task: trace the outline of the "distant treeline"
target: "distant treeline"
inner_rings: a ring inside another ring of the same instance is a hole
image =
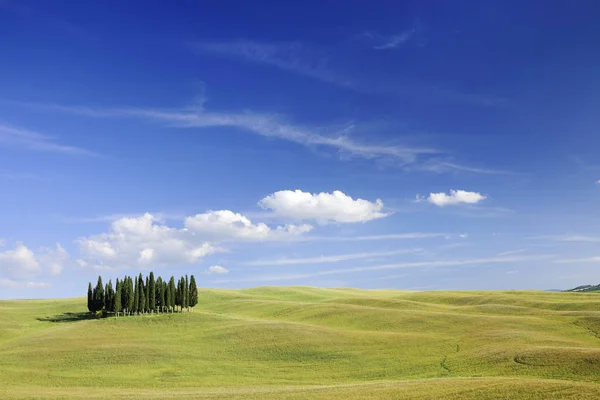
[[[173,275],[168,282],[159,277],[155,280],[154,274],[151,272],[145,279],[141,273],[133,279],[129,276],[125,276],[122,280],[117,279],[114,289],[111,280],[104,286],[100,275],[94,289],[90,281],[88,286],[87,301],[88,310],[92,313],[102,312],[103,316],[109,313],[127,315],[148,313],[173,312],[178,306],[180,310],[193,308],[198,302],[198,291],[194,275],[182,277],[176,283]]]

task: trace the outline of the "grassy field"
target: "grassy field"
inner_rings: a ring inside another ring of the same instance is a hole
[[[86,320],[86,299],[0,301],[0,399],[230,399],[334,399],[598,399],[600,394],[600,295],[583,293],[550,293],[530,291],[478,292],[435,292],[369,291],[350,289],[320,289],[304,287],[265,287],[243,290],[203,290],[195,310],[190,313]]]

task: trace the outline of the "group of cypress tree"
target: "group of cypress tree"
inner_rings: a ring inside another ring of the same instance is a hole
[[[168,282],[160,277],[155,280],[154,274],[151,272],[145,279],[141,273],[133,279],[129,276],[125,276],[122,280],[117,279],[114,289],[111,280],[104,286],[100,275],[96,285],[93,289],[91,282],[88,286],[87,302],[88,310],[92,313],[102,312],[104,316],[109,313],[128,315],[136,315],[148,313],[175,312],[178,306],[180,312],[184,309],[191,310],[198,302],[198,291],[195,279],[192,274],[188,281],[188,276],[182,277],[176,283],[173,275]]]

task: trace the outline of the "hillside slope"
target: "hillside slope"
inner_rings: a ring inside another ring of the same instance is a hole
[[[573,288],[574,289],[565,290],[565,292],[600,292],[600,285],[584,285]]]
[[[333,398],[368,398],[461,399],[502,398],[591,399],[600,397],[600,386],[596,382],[600,373],[600,296],[596,294],[513,291],[507,292],[414,292],[294,287],[265,287],[243,290],[203,290],[198,305],[192,313],[86,320],[85,299],[0,301],[0,399],[125,398],[239,398],[262,399]]]

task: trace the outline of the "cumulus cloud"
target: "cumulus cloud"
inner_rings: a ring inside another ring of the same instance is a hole
[[[211,240],[229,240],[233,239],[242,240],[275,240],[298,235],[308,232],[313,228],[309,225],[289,225],[279,226],[273,229],[264,223],[258,223],[254,224],[250,219],[240,214],[227,210],[219,210],[196,215],[185,219],[185,227],[199,236]]]
[[[56,248],[42,248],[35,251],[31,250],[23,243],[17,242],[14,248],[0,253],[0,287],[20,288],[46,287],[50,285],[43,282],[32,281],[41,275],[59,275],[62,271],[64,266],[69,262],[70,256],[68,252],[57,242]]]
[[[166,265],[195,263],[204,256],[224,250],[207,243],[196,240],[187,229],[172,228],[158,223],[153,215],[147,213],[139,217],[127,217],[116,220],[112,223],[110,232],[81,238],[76,241],[79,245],[82,258],[76,262],[80,266],[87,267],[91,266],[97,269],[108,268],[145,267]]]
[[[61,274],[63,269],[65,265],[69,263],[70,259],[70,255],[58,242],[55,249],[47,248],[42,249],[42,253],[39,258],[41,262],[48,270],[50,274],[55,276]]]
[[[477,192],[472,192],[461,190],[450,190],[450,193],[448,194],[442,192],[438,193],[430,193],[429,197],[425,198],[417,195],[416,200],[417,202],[421,202],[427,200],[428,202],[437,206],[442,207],[449,205],[466,204],[475,204],[487,198],[486,196],[481,194]]]
[[[16,245],[14,250],[8,250],[0,253],[0,271],[2,271],[4,275],[21,278],[26,278],[38,275],[41,271],[41,267],[34,253],[22,243],[18,242]]]
[[[148,213],[137,217],[124,217],[111,222],[110,232],[79,238],[77,241],[82,257],[75,261],[79,267],[99,270],[106,269],[122,269],[130,267],[147,268],[175,265],[194,264],[211,254],[228,250],[216,245],[221,242],[232,241],[252,241],[283,240],[300,235],[313,229],[311,225],[288,225],[271,227],[263,223],[254,223],[243,215],[227,210],[221,210],[199,214],[185,218],[183,228],[173,228],[162,223],[153,215]]]
[[[378,199],[374,202],[362,199],[355,199],[337,190],[331,193],[323,193],[313,194],[299,190],[282,190],[274,193],[260,200],[258,204],[264,209],[272,210],[278,216],[301,220],[315,220],[319,223],[324,224],[331,222],[343,223],[364,222],[388,216],[389,213],[381,212],[384,206],[382,201]]]
[[[218,265],[213,265],[215,266],[211,266],[207,269],[207,273],[210,274],[226,274],[230,271],[223,267]]]

